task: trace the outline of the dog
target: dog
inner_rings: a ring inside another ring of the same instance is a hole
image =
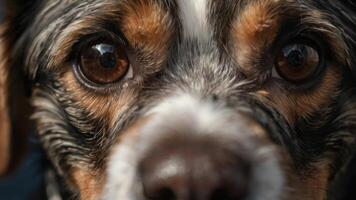
[[[22,146],[33,127],[58,177],[54,181],[67,191],[62,199],[110,200],[286,200],[354,199],[351,189],[355,181],[353,156],[355,151],[356,123],[356,4],[350,0],[225,0],[221,1],[205,0],[10,0],[5,2],[5,19],[2,24],[0,82],[0,136],[1,140],[0,169],[2,175],[20,163]]]

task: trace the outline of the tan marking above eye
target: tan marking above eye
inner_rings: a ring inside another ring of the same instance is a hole
[[[119,44],[101,43],[96,44],[87,46],[81,51],[80,56],[80,69],[84,76],[89,80],[95,83],[100,84],[107,84],[116,82],[121,80],[127,73],[130,67],[130,63],[127,55],[124,46]]]
[[[137,57],[144,65],[143,76],[154,73],[160,70],[162,66],[161,65],[165,60],[167,51],[175,29],[171,15],[163,7],[160,3],[153,1],[139,0],[141,1],[131,1],[123,6],[121,21],[120,23],[122,31],[132,47],[140,52]]]
[[[281,49],[276,58],[275,62],[275,66],[276,70],[280,77],[290,82],[299,83],[303,81],[306,81],[313,76],[317,72],[320,65],[320,56],[318,51],[312,47],[308,45],[300,43],[296,43],[288,45]]]
[[[279,9],[281,5],[280,1],[268,0],[262,1],[253,1],[244,7],[244,8],[233,23],[232,29],[233,49],[236,60],[244,74],[249,77],[255,76],[260,71],[255,66],[259,59],[264,59],[256,56],[262,54],[261,52],[271,45],[274,39],[277,35],[281,25],[282,20],[280,15],[283,11]]]

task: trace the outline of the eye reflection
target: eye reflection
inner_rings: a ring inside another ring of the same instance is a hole
[[[300,43],[291,44],[286,46],[282,48],[278,54],[275,61],[275,67],[277,72],[280,77],[286,80],[291,82],[298,83],[306,80],[310,78],[317,72],[320,65],[320,56],[318,51],[313,47],[306,44]]]
[[[85,48],[80,55],[80,68],[84,76],[89,80],[95,83],[100,84],[107,84],[116,82],[121,80],[126,75],[129,70],[130,64],[125,49],[123,45],[103,43],[99,43]]]

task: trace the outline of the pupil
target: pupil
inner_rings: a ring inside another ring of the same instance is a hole
[[[109,52],[105,53],[100,57],[100,62],[102,66],[103,67],[107,69],[111,69],[116,67],[117,63],[116,57],[115,54],[111,53],[107,53]]]
[[[305,58],[303,54],[298,50],[293,50],[295,51],[290,52],[287,58],[288,62],[291,65],[289,66],[295,67],[299,67],[303,65],[305,60]]]

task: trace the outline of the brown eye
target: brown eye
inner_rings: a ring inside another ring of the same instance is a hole
[[[276,59],[275,64],[276,70],[280,77],[290,82],[299,83],[313,77],[318,71],[320,64],[320,57],[319,53],[316,49],[311,46],[305,44],[299,43],[301,44],[292,44],[284,47],[279,53]]]
[[[87,47],[82,50],[80,54],[80,69],[83,75],[89,80],[95,83],[100,84],[108,84],[113,83],[119,81],[124,78],[128,71],[130,66],[129,60],[127,55],[125,49],[124,45],[107,43],[99,43]]]

